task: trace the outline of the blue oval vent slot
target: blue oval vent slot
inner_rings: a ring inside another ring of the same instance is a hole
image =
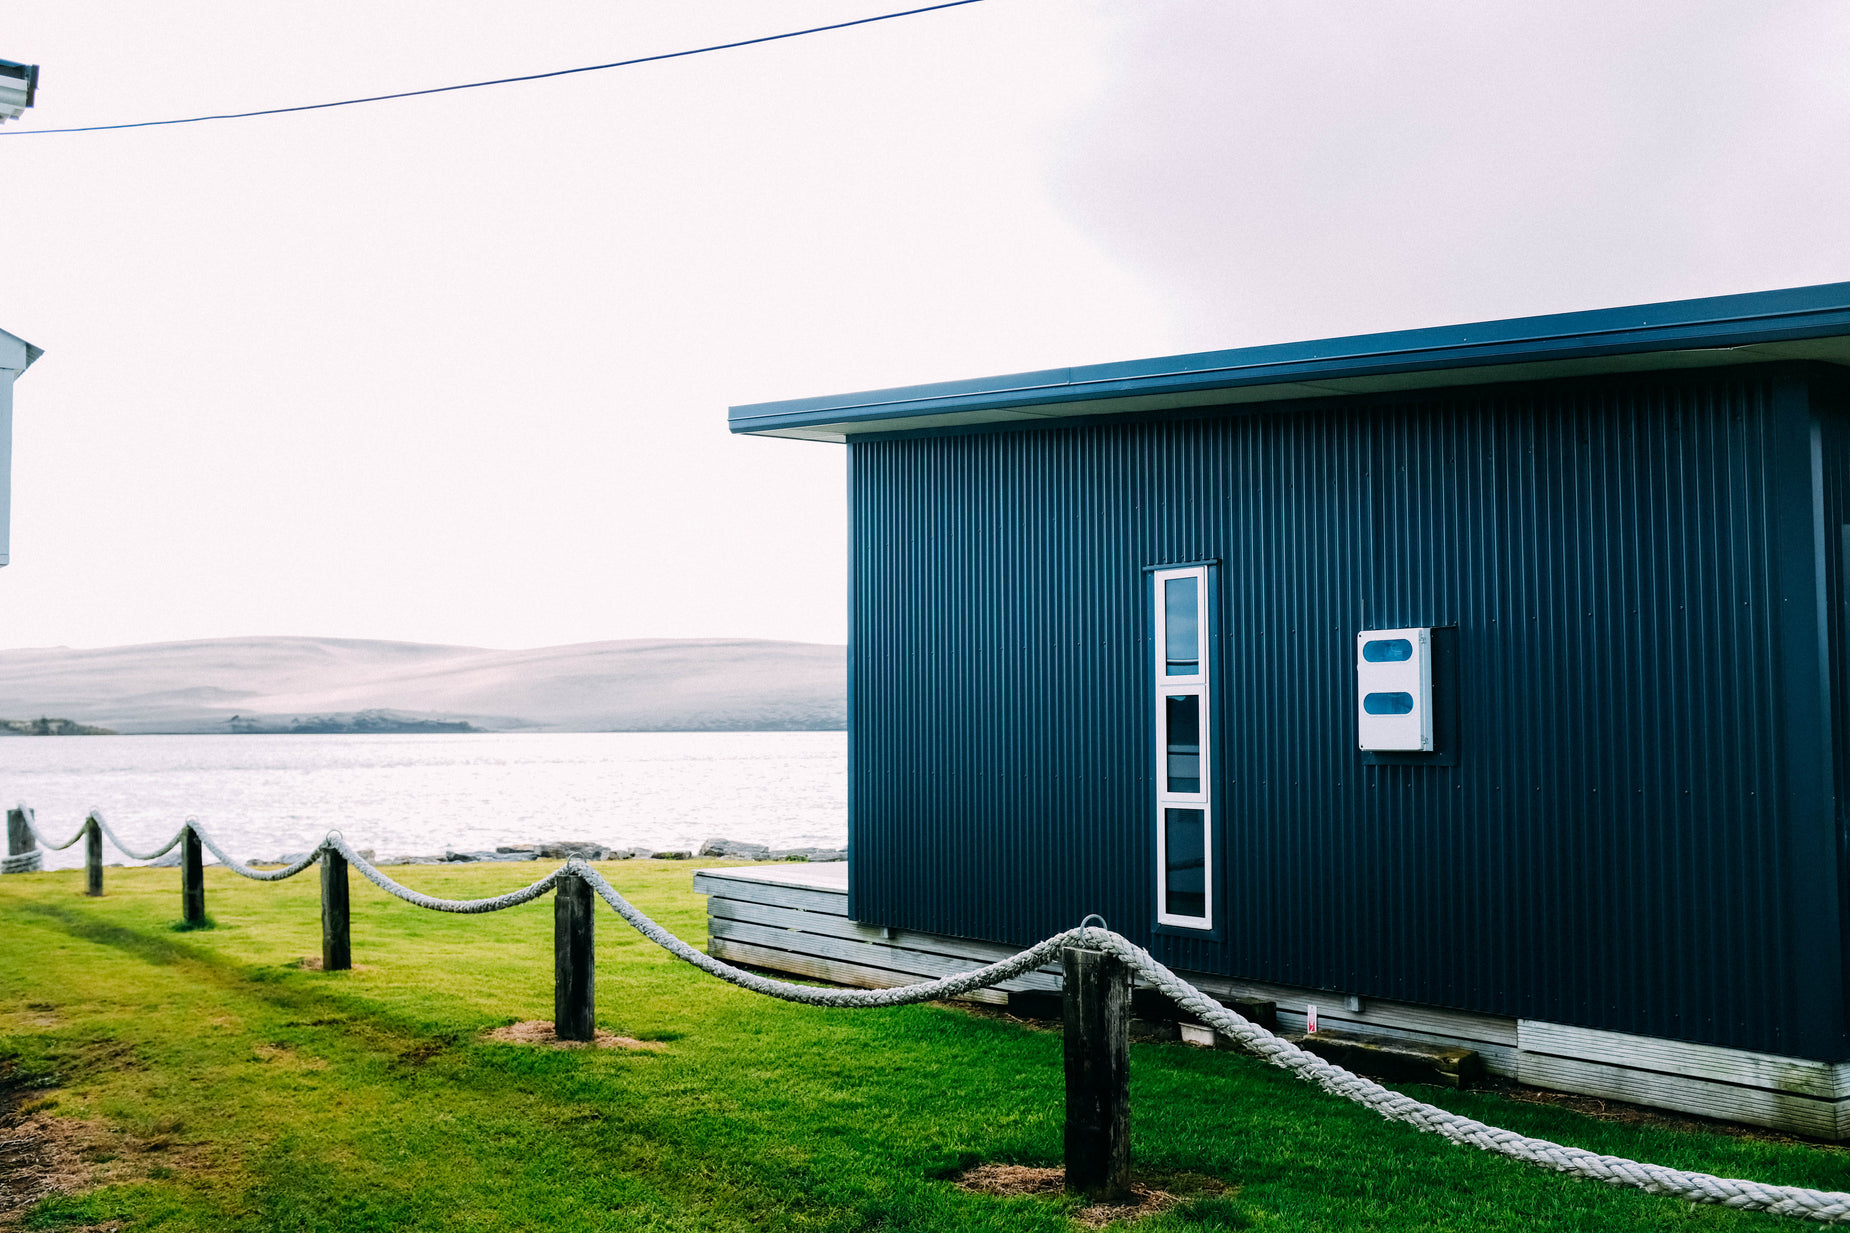
[[[1363,644],[1363,659],[1368,662],[1400,662],[1409,660],[1412,655],[1412,645],[1410,640],[1404,638],[1371,640]]]
[[[1367,694],[1363,700],[1363,708],[1366,713],[1373,715],[1405,715],[1412,711],[1414,703],[1412,694],[1404,692],[1379,692]]]

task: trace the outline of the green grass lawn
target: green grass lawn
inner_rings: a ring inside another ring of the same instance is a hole
[[[317,877],[255,885],[212,867],[206,875],[214,929],[180,933],[177,870],[108,870],[106,898],[83,898],[80,871],[0,878],[0,1067],[57,1116],[96,1120],[122,1143],[108,1185],[31,1210],[29,1229],[120,1223],[138,1230],[1068,1230],[1068,1208],[1055,1200],[969,1195],[943,1178],[978,1160],[1058,1164],[1063,1083],[1059,1035],[941,1005],[862,1011],[808,1009],[740,991],[673,961],[599,906],[598,1025],[668,1046],[663,1051],[560,1050],[485,1043],[482,1032],[521,1019],[551,1019],[551,908],[548,900],[486,917],[458,917],[413,909],[353,877],[355,972],[322,974],[298,965],[319,949]],[[1246,1057],[1163,1043],[1133,1047],[1133,1154],[1140,1172],[1196,1171],[1237,1189],[1142,1221],[1141,1230],[1800,1228],[1795,1222],[1616,1190],[1493,1158],[1383,1120]],[[1690,1169],[1828,1189],[1850,1189],[1850,1154],[1842,1149],[1606,1122],[1488,1094],[1415,1088],[1421,1097],[1531,1135]],[[599,866],[619,889],[685,939],[702,942],[704,901],[690,891],[693,864],[639,861]],[[474,897],[511,888],[548,865],[394,869],[406,883],[441,896]]]

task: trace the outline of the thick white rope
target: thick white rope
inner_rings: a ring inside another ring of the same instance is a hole
[[[529,902],[548,891],[568,872],[571,862],[561,866],[543,878],[525,887],[499,896],[477,900],[448,900],[432,897],[404,886],[384,874],[352,848],[340,833],[331,831],[323,846],[337,852],[366,878],[386,892],[416,906],[430,910],[457,913],[481,913],[497,911]]]
[[[805,1004],[844,1007],[891,1006],[955,996],[1017,976],[1040,965],[1068,945],[1107,951],[1177,1004],[1269,1062],[1387,1117],[1461,1143],[1572,1175],[1733,1208],[1766,1211],[1830,1223],[1850,1222],[1850,1194],[1729,1179],[1602,1155],[1503,1130],[1388,1089],[1302,1049],[1238,1015],[1173,973],[1145,950],[1108,929],[1082,927],[1054,936],[1015,956],[959,976],[882,990],[862,991],[831,990],[770,980],[716,960],[681,941],[632,905],[596,872],[575,858],[568,862],[625,921],[670,953],[715,976],[754,991]]]
[[[608,881],[578,857],[571,857],[564,868],[584,879],[614,911],[646,938],[686,962],[711,975],[757,993],[807,1005],[856,1008],[887,1007],[951,998],[1014,978],[1049,961],[1083,932],[1078,929],[1054,936],[1010,958],[965,973],[930,981],[882,989],[865,990],[833,989],[772,980],[722,962],[685,943],[627,901]]]
[[[1382,1115],[1464,1144],[1571,1175],[1732,1208],[1764,1211],[1830,1223],[1850,1223],[1850,1193],[1828,1192],[1719,1177],[1598,1154],[1503,1130],[1387,1089],[1296,1046],[1249,1021],[1186,982],[1128,939],[1100,930],[1091,945],[1120,957],[1131,969],[1178,1004],[1267,1061]]]
[[[1503,1130],[1388,1089],[1302,1049],[1247,1020],[1188,983],[1127,939],[1106,929],[1082,927],[1055,936],[1011,958],[958,976],[882,990],[858,991],[831,990],[770,980],[716,960],[681,941],[632,905],[596,872],[575,858],[568,862],[625,921],[670,953],[711,974],[757,992],[804,1004],[844,1007],[890,1006],[954,996],[1012,978],[1040,965],[1068,945],[1107,951],[1176,1003],[1265,1060],[1385,1116],[1461,1143],[1572,1175],[1728,1207],[1766,1211],[1826,1222],[1850,1222],[1850,1194],[1724,1178],[1602,1155]]]
[[[190,828],[199,838],[202,844],[229,870],[245,878],[258,881],[280,881],[294,876],[321,859],[323,849],[318,847],[282,869],[266,871],[256,869],[230,856],[216,843],[194,819],[189,818],[183,829]]]
[[[21,802],[16,807],[27,827],[41,847],[51,850],[62,850],[73,845],[83,838],[88,829],[88,819],[71,839],[59,844],[52,844],[36,827],[35,811]]]
[[[151,853],[139,853],[129,848],[108,824],[100,811],[91,810],[86,821],[93,821],[119,850],[131,859],[142,861],[152,861],[164,855],[180,842],[189,828],[193,825],[190,819],[163,845]]]
[[[37,828],[34,811],[23,803],[16,806],[30,831],[42,847],[52,850],[68,848],[83,838],[93,822],[124,856],[134,860],[151,861],[160,858],[180,843],[189,829],[198,836],[201,842],[226,868],[247,878],[263,881],[281,880],[295,875],[319,859],[319,849],[281,870],[273,871],[258,871],[226,853],[193,818],[189,818],[171,838],[152,852],[142,853],[127,846],[98,810],[90,811],[83,824],[72,838],[61,844],[51,844]]]
[[[190,827],[226,867],[251,879],[272,881],[294,876],[333,849],[381,889],[420,908],[457,913],[489,913],[532,901],[567,876],[579,876],[628,924],[672,955],[713,976],[761,994],[803,1004],[839,1008],[887,1007],[954,997],[1012,979],[1046,963],[1068,945],[1111,953],[1174,1003],[1270,1063],[1384,1116],[1463,1144],[1570,1175],[1736,1209],[1759,1210],[1827,1223],[1850,1223],[1850,1194],[1724,1178],[1594,1153],[1503,1130],[1388,1089],[1298,1047],[1239,1015],[1175,974],[1142,948],[1109,929],[1082,926],[1053,936],[1010,958],[958,975],[883,990],[833,989],[774,980],[717,960],[684,942],[632,905],[597,871],[576,856],[542,879],[507,894],[478,900],[444,900],[402,886],[358,854],[338,832],[331,832],[322,846],[280,871],[257,871],[227,855],[192,819],[154,857],[170,849]],[[129,852],[95,812],[91,816],[124,853]]]
[[[108,824],[100,811],[91,810],[76,833],[63,843],[53,844],[37,828],[34,810],[22,803],[16,806],[28,829],[42,847],[54,851],[69,848],[83,838],[93,822],[123,854],[134,860],[149,861],[157,859],[173,848],[182,838],[191,821],[181,827],[167,842],[151,853],[140,853],[128,847]]]

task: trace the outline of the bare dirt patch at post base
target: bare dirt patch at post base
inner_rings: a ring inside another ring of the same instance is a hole
[[[174,1141],[180,1126],[159,1127],[148,1138],[138,1138],[111,1127],[101,1119],[62,1118],[34,1105],[56,1105],[56,1098],[24,1101],[15,1114],[0,1123],[0,1230],[17,1228],[36,1204],[54,1195],[83,1193],[99,1186],[142,1177],[168,1175],[162,1170],[195,1165],[194,1152]]]
[[[1092,1203],[1073,1212],[1071,1217],[1084,1228],[1100,1228],[1117,1221],[1134,1221],[1153,1215],[1192,1198],[1229,1195],[1232,1190],[1216,1179],[1194,1175],[1130,1181],[1130,1198],[1120,1203]],[[1042,1196],[1059,1197],[1065,1193],[1065,1177],[1063,1168],[990,1163],[974,1165],[957,1178],[957,1186],[969,1192],[1004,1197]]]
[[[542,1045],[557,1048],[579,1048],[588,1047],[656,1051],[666,1050],[666,1044],[659,1041],[643,1041],[614,1034],[600,1029],[596,1030],[592,1041],[561,1040],[557,1037],[553,1022],[535,1020],[518,1022],[483,1034],[483,1039],[491,1042],[524,1045]]]

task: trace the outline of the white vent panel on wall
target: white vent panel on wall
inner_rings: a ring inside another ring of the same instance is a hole
[[[1359,748],[1365,751],[1414,752],[1433,751],[1431,664],[1432,630],[1428,628],[1362,631],[1358,635],[1356,655]]]

